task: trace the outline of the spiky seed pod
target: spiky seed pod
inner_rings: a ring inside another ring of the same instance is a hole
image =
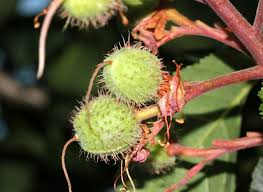
[[[83,150],[87,152],[90,156],[94,156],[106,161],[110,157],[117,159],[121,155],[129,151],[131,147],[135,145],[140,139],[141,135],[141,129],[139,123],[135,118],[132,109],[127,105],[119,102],[114,98],[108,95],[102,95],[85,104],[81,107],[75,115],[72,121],[76,134],[79,138],[80,144]]]
[[[117,10],[124,9],[124,7],[121,3],[121,1],[113,0],[64,0],[62,7],[62,11],[61,15],[63,18],[67,18],[67,22],[66,25],[69,24],[72,26],[77,26],[81,28],[88,27],[90,24],[96,27],[104,26],[108,21],[111,17],[111,16],[115,14]]]
[[[142,165],[146,167],[146,170],[152,174],[163,174],[170,170],[175,164],[176,158],[175,156],[169,156],[164,149],[164,148],[157,144],[150,148],[151,152],[151,154],[144,165]]]
[[[107,89],[108,89],[115,95],[122,100],[129,101],[139,104],[152,100],[157,97],[157,91],[161,83],[162,79],[161,70],[162,66],[160,60],[147,49],[139,44],[131,46],[127,45],[122,48],[113,50],[115,51],[106,57],[104,61],[108,61],[112,63],[105,66],[103,70],[103,80]]]

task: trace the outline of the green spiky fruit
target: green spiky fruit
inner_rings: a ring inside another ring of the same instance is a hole
[[[133,46],[126,46],[120,49],[115,50],[114,52],[107,57],[104,61],[109,61],[111,64],[105,66],[103,70],[103,78],[106,88],[110,90],[114,95],[123,100],[131,101],[137,103],[144,103],[153,99],[157,96],[157,91],[160,85],[162,80],[161,69],[161,64],[160,60],[147,49],[138,45]]]
[[[74,25],[81,27],[85,27],[91,24],[96,27],[102,26],[106,24],[110,17],[119,9],[124,6],[119,4],[116,0],[64,0],[62,8],[62,17],[66,17],[68,18],[68,22]]]
[[[159,145],[155,145],[149,150],[151,150],[151,154],[149,158],[147,160],[144,166],[145,166],[147,171],[153,174],[161,174],[165,173],[171,169],[175,164],[176,157],[174,156],[169,156],[164,149],[164,148]]]
[[[137,143],[140,138],[141,134],[141,130],[139,124],[135,118],[132,109],[128,106],[122,103],[118,102],[113,98],[107,95],[102,95],[85,104],[81,108],[76,114],[73,119],[73,124],[76,134],[79,138],[80,144],[83,150],[87,152],[91,155],[100,157],[101,159],[105,160],[109,157],[117,158],[118,155],[127,152],[131,147]]]

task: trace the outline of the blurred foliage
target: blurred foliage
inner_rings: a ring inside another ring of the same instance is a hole
[[[261,157],[258,162],[253,172],[252,177],[252,182],[250,188],[250,192],[262,192],[263,190],[263,158]]]
[[[262,86],[260,91],[259,91],[258,95],[262,102],[260,105],[259,110],[260,110],[260,114],[263,118],[263,88]]]
[[[3,25],[4,25],[6,21],[7,22],[8,19],[12,18],[12,16],[16,14],[15,9],[16,11],[16,0],[11,0],[9,1],[1,1],[0,12],[0,24]]]
[[[8,74],[26,87],[34,86],[49,94],[49,104],[38,108],[30,106],[16,104],[0,97],[0,188],[0,192],[28,192],[65,191],[67,186],[60,166],[60,155],[63,144],[73,135],[72,127],[70,123],[71,115],[75,108],[83,98],[95,65],[101,62],[106,54],[119,42],[123,41],[122,36],[126,39],[138,19],[151,12],[154,6],[148,3],[148,8],[129,7],[128,17],[131,21],[128,29],[120,24],[120,19],[117,15],[103,29],[90,29],[81,31],[75,28],[69,28],[63,31],[64,20],[57,17],[53,19],[47,42],[47,64],[43,79],[36,81],[35,76],[38,54],[37,56],[39,31],[33,28],[33,17],[18,10],[17,5],[21,0],[0,1],[0,71]],[[258,114],[257,108],[260,104],[257,93],[261,84],[257,83],[250,93],[242,111],[243,120],[240,126],[241,117],[238,112],[235,103],[229,104],[230,99],[236,98],[236,103],[245,100],[245,92],[248,88],[245,84],[217,90],[214,94],[219,96],[212,97],[208,95],[204,96],[202,101],[197,100],[189,104],[184,113],[187,123],[181,128],[176,129],[182,142],[197,142],[197,138],[193,137],[193,133],[200,135],[211,130],[211,126],[218,127],[213,135],[202,140],[201,145],[207,145],[214,137],[234,137],[238,135],[239,127],[243,128],[240,135],[249,130],[257,131],[262,129],[263,123]],[[175,71],[175,66],[171,63],[174,59],[185,66],[189,66],[210,53],[217,54],[209,57],[212,61],[209,66],[211,70],[211,76],[225,73],[240,66],[243,68],[254,63],[249,57],[210,39],[199,37],[184,37],[173,41],[161,47],[159,55],[163,60],[168,70]],[[119,164],[110,166],[103,163],[85,160],[85,155],[80,155],[80,147],[74,143],[69,149],[66,159],[73,186],[74,191],[112,191],[112,184]],[[214,164],[222,167],[214,172],[210,172],[212,180],[220,178],[229,178],[229,186],[234,187],[233,166],[237,174],[237,180],[236,184],[238,192],[248,191],[251,173],[258,158],[263,152],[262,148],[239,152],[236,167],[232,162],[231,171],[226,167],[225,160],[234,162],[234,156],[227,156]],[[191,0],[179,1],[174,0],[173,4],[184,14],[193,19],[200,19],[211,24],[219,19],[208,6]],[[232,1],[249,20],[253,21],[257,0],[248,1],[242,0]],[[192,80],[207,77],[199,69],[198,64],[190,68],[186,68],[183,76],[185,80]],[[231,67],[224,66],[215,73],[217,63],[231,63]],[[179,178],[184,171],[183,167],[176,173],[173,183]],[[196,184],[189,187],[199,187],[203,185],[195,180]],[[202,103],[206,103],[207,110],[202,110]],[[209,119],[209,123],[203,118],[206,114]],[[178,165],[183,165],[184,160],[179,160]],[[94,96],[98,93],[94,85]],[[204,127],[204,129],[195,129],[195,127]],[[224,170],[228,173],[218,171]],[[210,118],[211,114],[215,118]]]

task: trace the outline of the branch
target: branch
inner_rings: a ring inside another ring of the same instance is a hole
[[[231,32],[224,28],[218,25],[211,27],[202,22],[198,20],[197,21],[193,21],[189,19],[180,13],[176,9],[168,8],[164,8],[155,12],[151,15],[142,20],[133,30],[132,34],[134,38],[142,41],[155,52],[157,52],[158,48],[169,41],[182,36],[191,35],[196,35],[208,37],[214,39],[240,51],[244,52],[244,48],[237,38],[235,38]],[[176,26],[172,26],[170,30],[165,30],[166,23],[171,20]]]
[[[215,27],[211,27],[198,20],[194,22],[184,16],[175,9],[165,8],[158,10],[151,15],[143,19],[134,29],[132,33],[133,37],[142,41],[155,52],[157,52],[158,48],[169,41],[176,38],[187,35],[196,35],[205,36],[216,40],[236,49],[244,52],[244,47],[248,48],[247,49],[259,65],[263,65],[263,40],[262,36],[258,34],[262,25],[262,10],[263,4],[260,0],[254,25],[252,27],[247,21],[230,2],[229,0],[206,0],[206,2],[228,26],[228,28],[223,28],[217,25]],[[167,21],[172,21],[176,26],[171,27],[171,30],[166,30],[165,28]],[[234,33],[237,38],[236,39],[233,35]]]
[[[255,34],[256,37],[257,35],[257,37],[262,39],[262,35],[263,21],[263,1],[261,0],[259,0],[259,1],[256,14],[255,19],[253,25],[254,30]]]
[[[171,144],[166,148],[167,152],[169,155],[197,157],[202,158],[204,159],[185,173],[187,174],[176,184],[171,185],[170,187],[165,190],[165,192],[171,192],[175,190],[180,188],[185,185],[199,172],[200,172],[207,163],[228,153],[238,151],[238,150],[250,148],[263,145],[263,134],[259,133],[253,133],[255,132],[250,133],[247,133],[246,137],[236,139],[232,140],[214,140],[211,148],[203,149],[199,149],[188,147],[183,146],[178,144]]]
[[[216,24],[215,25],[214,27],[211,27],[199,20],[193,21],[192,21],[185,17],[176,10],[174,9],[165,9],[165,13],[168,17],[172,21],[180,27],[176,26],[171,27],[171,31],[159,42],[157,44],[158,47],[173,39],[186,35],[196,35],[208,37],[214,39],[240,51],[242,51],[243,47],[239,41],[227,30],[220,26]]]
[[[157,43],[157,47],[159,47],[172,40],[179,37],[189,35],[193,35],[204,36],[209,38],[214,39],[222,43],[238,50],[242,52],[244,52],[243,47],[240,43],[240,42],[234,39],[229,32],[222,28],[221,29],[219,25],[214,25],[218,28],[213,28],[207,25],[199,20],[195,21],[195,26],[191,28],[187,27],[174,27],[176,26],[171,27],[171,29],[170,33],[165,36],[162,40]]]
[[[263,77],[263,68],[262,64],[257,66],[241,70],[234,72],[208,80],[200,82],[184,82],[185,95],[184,100],[187,102],[193,99],[194,98],[199,96],[211,90],[222,87],[228,85],[236,83],[244,82],[250,80],[262,79]]]
[[[254,29],[240,13],[231,3],[229,0],[206,0],[206,2],[223,21],[225,22],[228,27],[239,39],[248,50],[259,65],[263,65],[263,40],[257,36],[255,36]]]

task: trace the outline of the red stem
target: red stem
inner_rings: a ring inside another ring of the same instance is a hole
[[[257,66],[253,67],[234,72],[208,80],[200,82],[194,83],[188,82],[184,82],[185,94],[184,100],[187,102],[192,99],[204,93],[217,88],[236,83],[238,83],[250,80],[254,80],[263,78],[263,68],[262,64]]]
[[[243,49],[244,48],[241,43],[235,40],[231,40],[228,35],[230,35],[226,33],[222,33],[222,31],[220,31],[214,28],[203,27],[203,28],[199,26],[195,26],[191,27],[173,27],[171,31],[163,38],[157,43],[157,47],[159,47],[172,40],[179,37],[189,35],[197,35],[206,37],[217,40],[218,41],[223,43],[224,44],[234,48],[242,52],[244,52]]]
[[[206,0],[206,2],[222,20],[226,23],[229,28],[240,40],[245,46],[254,58],[259,65],[263,65],[263,44],[262,39],[257,36],[255,36],[253,28],[247,21],[240,13],[231,3],[229,0]]]
[[[262,35],[263,21],[263,0],[259,0],[259,1],[258,5],[255,19],[253,25],[254,30],[255,34],[256,37],[257,35],[257,37],[262,39]]]
[[[189,170],[188,170],[183,178],[177,183],[172,185],[167,189],[166,188],[165,192],[171,192],[175,190],[180,188],[185,185],[199,172],[203,169],[203,168],[208,162],[213,160],[230,152],[232,152],[243,149],[259,146],[263,144],[263,135],[258,133],[249,133],[246,137],[235,139],[231,141],[225,140],[215,140],[213,143],[213,147],[204,149],[199,149],[187,147],[181,145],[175,144],[171,144],[167,147],[167,151],[169,155],[184,155],[194,157],[192,156],[199,157],[203,157],[204,159]]]
[[[183,178],[177,183],[170,186],[169,188],[165,189],[165,191],[163,192],[173,192],[173,191],[182,187],[188,183],[196,174],[202,170],[208,161],[209,160],[203,160],[203,161],[196,165],[188,171],[187,172],[184,178]]]
[[[203,149],[188,147],[181,145],[177,143],[172,143],[174,144],[170,144],[166,150],[168,154],[168,155],[172,156],[176,155],[177,156],[183,156],[196,157],[200,157],[204,158],[214,153],[220,149],[212,149],[214,148],[207,149]]]
[[[250,147],[257,146],[258,144],[262,144],[263,140],[262,134],[261,136],[256,136],[239,138],[231,140],[216,140],[212,143],[214,147],[220,148],[224,148],[230,150],[235,150],[244,149]]]

